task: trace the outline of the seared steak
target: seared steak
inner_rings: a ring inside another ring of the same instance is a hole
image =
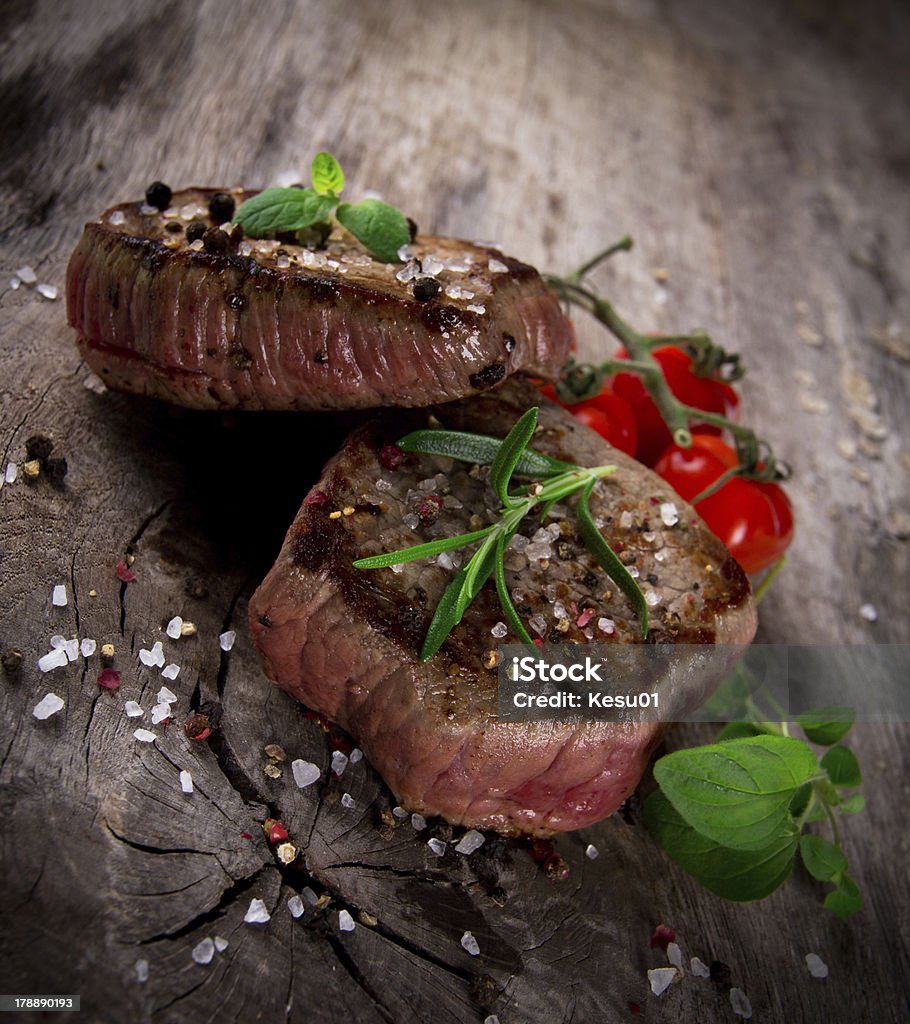
[[[216,190],[194,189],[176,193],[165,212],[137,203],[122,204],[88,225],[71,258],[67,275],[67,309],[84,360],[111,386],[197,408],[320,410],[382,406],[422,406],[468,396],[492,387],[518,370],[545,377],[554,376],[568,355],[572,327],[535,270],[493,249],[454,239],[419,236],[411,246],[415,259],[405,264],[384,264],[370,257],[356,241],[337,227],[321,251],[279,241],[245,240],[209,220],[208,205]],[[234,190],[236,205],[252,193]]]
[[[488,484],[488,469],[421,455],[400,459],[400,450],[386,448],[406,431],[426,424],[427,413],[384,413],[354,434],[328,465],[291,526],[276,565],[255,594],[250,607],[251,628],[269,677],[300,700],[350,731],[405,808],[463,824],[508,833],[546,834],[583,827],[613,812],[633,790],[662,731],[658,724],[570,723],[508,723],[497,719],[496,673],[485,666],[498,641],[491,630],[503,618],[492,583],[483,590],[434,659],[422,665],[417,656],[434,608],[455,570],[448,556],[389,569],[357,571],[350,564],[358,558],[473,529],[494,520],[498,504]],[[444,425],[502,437],[530,404],[543,405],[533,446],[555,457],[584,465],[617,464],[620,471],[599,484],[590,509],[609,542],[638,573],[652,610],[651,642],[749,643],[757,622],[746,576],[693,511],[652,472],[616,450],[527,385],[511,381],[497,393],[433,410]],[[526,525],[530,543],[515,540],[506,557],[507,581],[520,613],[546,641],[640,643],[640,625],[630,605],[586,552],[575,533],[570,509],[555,509],[540,537],[536,520]],[[661,502],[675,502],[680,522],[668,527],[659,514]]]

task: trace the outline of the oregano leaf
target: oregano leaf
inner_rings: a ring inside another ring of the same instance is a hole
[[[862,778],[859,764],[855,756],[850,749],[844,746],[834,746],[826,752],[821,761],[821,767],[826,771],[831,782],[835,787],[844,788],[852,788],[862,785]]]
[[[322,195],[337,196],[343,191],[345,180],[341,166],[334,156],[327,152],[316,153],[311,165],[311,179],[314,190]]]
[[[840,848],[823,837],[809,833],[801,835],[799,842],[801,857],[806,868],[813,877],[821,881],[829,881],[841,875],[847,868],[847,860]]]
[[[302,189],[292,188],[269,188],[245,201],[236,212],[234,220],[242,226],[246,235],[254,238],[270,236],[278,233],[300,230],[323,220],[337,203],[337,199],[321,195],[311,188]]]
[[[339,204],[336,215],[340,223],[364,245],[375,258],[388,263],[401,262],[397,251],[410,241],[410,231],[406,218],[398,209],[377,199],[366,199],[356,204],[345,203]]]

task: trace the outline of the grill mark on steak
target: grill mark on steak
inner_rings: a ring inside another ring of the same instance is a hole
[[[427,422],[426,412],[386,412],[355,432],[326,468],[315,490],[326,496],[301,508],[276,564],[250,603],[251,630],[271,680],[352,733],[404,807],[466,825],[512,833],[548,834],[589,824],[612,812],[632,792],[663,729],[655,723],[559,722],[505,723],[497,719],[496,675],[483,667],[483,653],[498,644],[490,630],[503,616],[492,584],[483,589],[436,657],[424,666],[417,656],[435,607],[454,571],[423,560],[392,569],[357,571],[352,560],[473,529],[495,520],[499,507],[488,482],[489,470],[437,458],[414,456],[393,464],[379,453],[404,433]],[[608,541],[635,565],[645,588],[659,591],[649,643],[748,643],[756,626],[747,578],[695,513],[653,473],[616,450],[530,387],[510,380],[499,391],[432,410],[444,426],[503,436],[529,404],[541,404],[540,427],[532,445],[553,456],[584,465],[615,463],[619,470],[592,495],[591,510]],[[548,633],[555,625],[554,602],[577,608],[560,640],[586,644],[590,627],[597,642],[640,643],[639,624],[629,604],[585,550],[569,516],[559,534],[572,551],[572,558],[559,559],[555,543],[548,567],[507,552],[506,579],[524,618],[544,614]],[[404,520],[414,501],[429,494],[442,498],[442,509],[412,530]],[[675,500],[681,523],[670,529],[661,523],[654,501]],[[600,616],[614,619],[615,635],[605,636],[595,626]],[[596,610],[587,627],[578,627],[577,618],[585,606]],[[331,511],[355,508],[354,514],[329,519]],[[716,680],[698,680],[701,698]]]
[[[184,231],[169,230],[183,212],[207,219],[208,198],[215,190],[193,189],[173,194],[173,210],[145,213],[137,202],[113,208],[86,227],[67,270],[67,309],[83,358],[111,386],[198,408],[325,409],[397,405],[417,407],[464,397],[521,370],[540,377],[554,377],[568,353],[573,332],[556,299],[533,268],[492,249],[453,239],[420,236],[411,246],[419,258],[431,254],[442,262],[470,260],[459,272],[449,266],[439,273],[440,296],[424,303],[414,299],[410,285],[396,279],[401,265],[376,262],[339,227],[317,254],[290,243],[231,240],[224,252],[191,249]],[[491,258],[508,268],[498,274],[488,269]],[[233,191],[238,204],[251,192]],[[457,284],[462,289],[447,296],[445,288]]]

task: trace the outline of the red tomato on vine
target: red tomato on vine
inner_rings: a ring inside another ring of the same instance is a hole
[[[554,385],[546,385],[540,388],[541,393],[566,409],[615,447],[629,455],[635,455],[637,442],[637,429],[635,417],[629,404],[614,394],[607,385],[595,397],[573,404],[564,403],[557,397]]]

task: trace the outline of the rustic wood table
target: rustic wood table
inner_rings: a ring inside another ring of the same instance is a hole
[[[406,208],[425,230],[500,240],[505,250],[547,269],[566,270],[626,231],[637,246],[597,273],[597,284],[643,329],[672,330],[704,325],[755,369],[743,384],[745,413],[796,467],[791,491],[800,521],[790,563],[761,609],[765,641],[907,642],[910,449],[906,445],[910,278],[910,11],[899,3],[600,1],[425,4],[394,2],[7,2],[0,8],[0,232],[0,447],[21,473],[0,491],[0,647],[23,652],[22,668],[0,674],[1,991],[82,994],[82,1021],[403,1021],[599,1022],[629,1020],[638,1004],[647,1021],[734,1021],[728,985],[744,989],[759,1021],[908,1021],[908,738],[905,725],[867,725],[856,730],[869,809],[849,824],[846,845],[866,906],[847,924],[821,909],[822,888],[799,869],[785,888],[760,905],[728,905],[699,888],[658,849],[634,808],[557,844],[572,873],[551,883],[518,843],[490,839],[476,855],[435,857],[410,826],[381,834],[379,812],[389,795],[365,762],[307,791],[264,774],[266,743],[327,767],[326,734],[266,681],[251,647],[245,609],[338,426],[320,416],[203,416],[96,389],[73,344],[62,302],[7,282],[23,264],[61,291],[66,261],[84,222],[115,202],[139,196],[149,181],[266,185],[326,147],[343,161],[353,194],[372,187]],[[177,664],[178,719],[205,705],[217,726],[208,741],[192,742],[173,724],[154,745],[136,744],[123,700],[149,705],[162,681],[135,656],[160,638]],[[659,921],[675,927],[685,956],[729,965],[727,986],[688,976],[658,1000],[649,994],[646,969],[666,962],[648,940]],[[99,654],[42,675],[35,665],[56,633],[113,643],[124,684],[116,695],[98,689]],[[23,480],[27,438],[46,434],[69,466],[64,482]],[[296,868],[279,868],[259,825],[271,813],[306,850]],[[295,921],[284,905],[306,885],[331,902]],[[206,967],[193,963],[191,949],[214,934],[230,942]],[[63,712],[41,723],[30,712],[49,690],[65,698]],[[174,614],[196,623],[197,635],[170,642],[162,628]],[[273,914],[267,926],[242,923],[254,896]],[[806,972],[805,954],[818,952],[831,968],[823,982]],[[583,354],[607,353],[605,338],[584,326]],[[712,730],[681,727],[670,746],[706,739]],[[121,585],[114,567],[130,554],[137,581]],[[458,941],[469,929],[482,953],[471,958]],[[181,793],[179,770],[191,771],[196,792]],[[358,921],[354,931],[338,931],[340,909]],[[54,585],[66,585],[68,604],[51,605]],[[237,632],[232,651],[220,651],[218,635]]]

